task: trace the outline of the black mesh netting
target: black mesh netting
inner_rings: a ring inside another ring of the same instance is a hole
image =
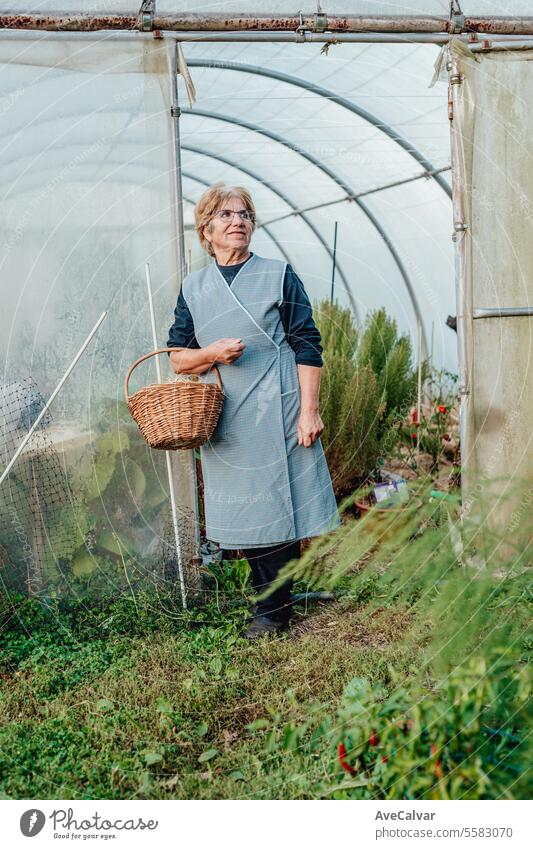
[[[2,587],[45,596],[52,592],[62,595],[87,587],[99,595],[116,594],[143,584],[147,579],[168,585],[176,583],[176,553],[173,541],[167,478],[162,452],[149,451],[127,411],[112,403],[94,412],[94,422],[86,430],[78,423],[54,423],[52,415],[46,413],[0,488],[0,559]],[[5,468],[46,403],[32,377],[0,384],[0,465]],[[184,552],[191,550],[191,540],[183,539]]]
[[[53,418],[47,410],[9,474],[0,487],[0,546],[4,580],[10,585],[25,587],[32,593],[40,593],[59,559],[67,558],[71,554],[75,533],[74,507],[65,472],[48,433]],[[0,384],[0,459],[4,469],[46,404],[32,377]]]

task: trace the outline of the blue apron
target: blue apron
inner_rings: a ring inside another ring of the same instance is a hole
[[[231,365],[218,364],[225,395],[223,410],[211,440],[200,448],[204,490],[206,537],[226,548],[257,547],[319,535],[338,527],[340,522],[328,468],[320,438],[309,447],[297,444],[297,427],[300,408],[300,390],[294,352],[286,340],[278,308],[282,300],[286,262],[261,257],[254,253],[238,272],[230,287],[214,261],[205,268],[187,275],[183,282],[183,293],[193,319],[196,339],[202,348],[222,338],[241,338],[245,346],[244,354]],[[211,381],[215,379],[210,371],[200,379]]]

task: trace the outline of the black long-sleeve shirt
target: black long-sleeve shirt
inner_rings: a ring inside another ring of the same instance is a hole
[[[312,316],[312,308],[302,282],[291,266],[287,263],[283,286],[283,300],[279,308],[280,316],[287,341],[295,353],[296,363],[319,367],[323,366],[321,338]],[[194,323],[183,294],[180,290],[174,314],[174,322],[169,331],[167,347],[176,347],[199,348],[200,346],[195,336]],[[216,263],[230,287],[239,270],[251,257],[240,263],[224,266]]]

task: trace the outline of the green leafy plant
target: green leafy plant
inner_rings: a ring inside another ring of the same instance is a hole
[[[491,660],[484,657],[473,657],[464,665],[457,667],[432,689],[398,686],[387,695],[381,685],[372,687],[366,679],[356,678],[347,685],[337,717],[338,736],[335,743],[339,757],[332,771],[339,782],[339,791],[330,795],[339,798],[388,798],[474,799],[512,797],[510,789],[526,766],[528,756],[527,739],[524,724],[531,695],[531,672],[526,666],[518,666],[502,652]]]
[[[409,336],[398,334],[396,321],[387,315],[385,309],[381,308],[369,314],[357,353],[357,361],[360,366],[369,365],[376,376],[379,395],[385,405],[383,418],[378,422],[378,432],[381,437],[389,430],[398,414],[416,399],[417,387],[417,373],[412,364],[412,350]],[[422,372],[422,380],[426,375],[427,367],[424,362]]]
[[[399,438],[400,425],[415,397],[417,376],[411,363],[412,355],[409,337],[398,333],[396,322],[387,316],[384,308],[370,313],[361,332],[357,326],[350,310],[335,303],[324,301],[315,305],[315,312],[322,339],[325,368],[320,390],[320,408],[325,427],[323,440],[335,490],[337,496],[345,495],[367,479],[377,468],[381,459],[391,453]]]

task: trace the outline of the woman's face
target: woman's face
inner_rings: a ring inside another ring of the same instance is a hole
[[[237,213],[230,217],[220,217],[221,210],[231,210],[235,213],[246,210],[246,206],[240,197],[235,196],[226,200],[212,218],[208,227],[204,228],[204,236],[211,243],[215,253],[230,250],[246,250],[250,242],[252,231],[252,221],[241,218]]]

